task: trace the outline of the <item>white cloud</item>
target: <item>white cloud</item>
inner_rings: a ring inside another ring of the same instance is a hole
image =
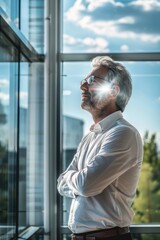
[[[87,17],[85,17],[81,19],[78,24],[79,24],[81,28],[84,28],[90,30],[92,32],[96,33],[98,35],[104,35],[104,36],[113,34],[117,32],[117,27],[115,26],[113,21],[92,21],[91,18]]]
[[[77,43],[77,39],[76,39],[73,37],[69,35],[65,34],[64,33],[63,38],[64,40],[67,44],[72,45]]]
[[[122,52],[128,52],[129,48],[127,44],[126,46],[125,44],[121,46],[120,49]]]
[[[5,87],[9,86],[9,82],[8,79],[0,79],[0,87]]]
[[[109,45],[107,41],[103,38],[95,38],[87,37],[83,39],[77,39],[69,35],[66,35],[65,33],[64,38],[66,47],[68,45],[78,45],[78,44],[84,47],[87,47],[87,53],[88,52],[92,51],[91,50],[91,49],[95,51],[95,52],[106,51],[108,52],[108,45]],[[89,47],[91,48],[88,49],[88,46]],[[69,48],[68,49],[69,51]]]
[[[101,35],[101,36],[118,38],[127,39],[140,40],[144,42],[150,42],[155,43],[160,41],[160,35],[158,34],[142,33],[138,33],[128,30],[121,31],[119,28],[119,27],[121,23],[133,24],[135,21],[133,17],[132,18],[130,17],[121,18],[117,20],[103,21],[98,21],[100,20],[93,21],[90,16],[86,16],[82,18],[77,22],[81,28],[87,29],[92,32],[93,32],[97,35]],[[129,20],[128,23],[127,23],[127,19]]]
[[[9,100],[9,94],[7,93],[0,92],[0,100],[4,102],[5,102]],[[28,97],[28,93],[24,91],[21,91],[20,94],[21,101],[23,99],[24,100],[25,98],[25,101]]]
[[[19,24],[19,18],[15,18],[14,21],[15,24],[18,28]]]
[[[9,94],[4,93],[0,92],[0,101],[4,102],[8,102],[9,98]]]
[[[116,2],[115,0],[87,0],[85,1],[89,3],[88,7],[88,11],[89,11],[91,12],[100,7],[102,7],[107,4],[109,3],[115,6],[122,7],[124,6],[124,4],[120,2]]]
[[[117,20],[117,23],[122,24],[134,24],[135,23],[135,19],[133,17],[129,16],[125,17],[124,17]]]
[[[67,11],[69,12],[66,12],[65,16],[67,20],[75,22],[73,21],[75,21],[79,20],[81,16],[81,11],[84,11],[85,10],[85,6],[82,4],[82,0],[76,0],[75,4]]]
[[[69,90],[63,90],[63,94],[64,96],[68,96],[71,95],[72,92]]]
[[[93,22],[90,16],[85,16],[81,18],[80,18],[78,22],[76,23],[82,28],[87,28],[88,24],[92,24],[90,23]]]
[[[28,97],[28,93],[24,91],[21,91],[20,94],[20,98],[23,99],[27,99]]]
[[[150,0],[146,1],[142,0],[135,0],[137,1],[132,1],[129,5],[135,6],[142,7],[143,10],[146,11],[156,10],[160,9],[160,1],[158,0]]]
[[[146,42],[150,42],[155,43],[160,41],[160,35],[156,34],[148,34],[142,33],[144,34],[140,34],[140,37],[142,41]]]
[[[104,48],[108,47],[108,42],[102,38],[97,38],[93,39],[93,38],[88,37],[86,38],[82,41],[84,45],[94,47],[98,47],[102,49],[106,49]]]
[[[24,91],[21,91],[20,94],[20,103],[21,107],[27,108],[28,106],[28,92]]]

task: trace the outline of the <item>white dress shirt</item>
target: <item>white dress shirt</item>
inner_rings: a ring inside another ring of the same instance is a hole
[[[136,194],[136,190],[143,158],[143,151],[142,140],[137,130],[124,119],[121,112],[117,111],[108,116],[98,123],[92,126],[89,133],[85,136],[83,138],[71,163],[65,172],[61,174],[58,180],[58,190],[61,195],[73,198],[71,206],[68,225],[73,233],[80,233],[109,228],[117,226],[121,227],[128,226],[131,224],[134,214],[131,208],[132,203]]]

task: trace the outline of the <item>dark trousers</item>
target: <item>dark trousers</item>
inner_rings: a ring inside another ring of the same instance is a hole
[[[127,234],[119,235],[117,236],[104,238],[92,237],[92,239],[97,240],[132,240],[131,234],[129,233],[125,233]],[[84,240],[89,238],[85,238],[85,236],[84,236],[80,238],[78,238],[82,240],[83,239]],[[74,237],[72,237],[72,240],[74,240]]]
[[[117,227],[95,231],[89,232],[88,233],[72,234],[72,240],[132,240],[132,238],[130,232],[129,227],[123,227],[121,228],[117,226]]]
[[[132,240],[131,234],[130,233],[126,233],[126,234],[115,236],[116,237],[103,238],[103,240]],[[102,238],[95,238],[95,240],[102,240]]]

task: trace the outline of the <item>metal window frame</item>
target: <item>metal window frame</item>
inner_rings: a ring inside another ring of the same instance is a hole
[[[131,233],[136,234],[160,234],[160,224],[132,224],[130,227],[130,229]],[[61,234],[71,234],[71,232],[68,228],[67,226],[61,226]]]
[[[160,52],[151,53],[147,52],[149,53],[89,53],[85,54],[77,53],[70,53],[72,54],[67,53],[63,53],[59,54],[59,58],[60,62],[86,62],[91,61],[94,57],[99,56],[97,55],[103,56],[107,55],[111,57],[116,61],[132,61],[136,62],[143,61],[143,62],[148,61],[160,61]],[[147,224],[139,223],[141,224],[132,224],[130,227],[131,233],[138,234],[160,234],[160,223],[158,224],[151,223]],[[68,228],[67,226],[61,226],[61,234],[70,234],[71,232]]]
[[[11,52],[11,57],[8,58],[8,57],[4,55],[4,59],[1,61],[8,62],[14,62],[18,64],[17,66],[18,70],[17,75],[18,73],[17,84],[18,95],[17,102],[17,132],[18,130],[17,137],[17,147],[19,147],[19,103],[20,73],[20,62],[44,62],[44,54],[39,54],[25,37],[22,33],[11,20],[0,6],[0,38],[5,38],[13,49],[12,48],[13,52]],[[17,152],[16,157],[16,171],[17,175],[16,180],[16,187],[15,191],[16,199],[17,199],[15,209],[16,209],[15,226],[15,236],[16,240],[19,233],[19,219],[18,215],[19,203],[18,199],[19,193],[19,152]],[[19,13],[20,11],[20,6],[19,8]]]
[[[17,62],[20,60],[21,61],[36,62],[44,62],[44,54],[40,54],[36,52],[36,51],[30,43],[16,26],[7,15],[0,6],[0,33],[6,37],[9,41],[18,51],[23,57],[24,55],[23,61],[21,57],[21,60],[17,55],[17,59],[13,58],[12,61]],[[11,59],[9,59],[9,62],[11,62]]]
[[[79,62],[92,61],[90,60],[97,56],[103,56],[107,55],[114,59],[116,61],[160,61],[160,52],[146,52],[128,53],[115,53],[109,52],[111,53],[63,53],[59,54],[59,57],[60,61],[65,62]]]
[[[44,165],[44,231],[45,235],[48,235],[49,239],[59,239],[58,234],[58,225],[57,221],[58,217],[58,209],[57,205],[58,201],[57,186],[57,169],[59,168],[59,164],[58,160],[60,156],[59,148],[61,139],[60,138],[61,132],[60,105],[61,107],[60,98],[60,83],[59,79],[60,73],[60,63],[58,58],[59,50],[59,23],[60,4],[59,0],[45,0],[45,44],[46,48],[45,61],[45,72],[44,95],[44,160],[45,158]]]
[[[59,54],[59,58],[60,62],[84,62],[91,61],[91,59],[99,55],[103,56],[106,55],[107,55],[113,58],[114,60],[119,61],[136,61],[134,62],[143,61],[160,61],[160,52],[156,52],[154,53],[92,53],[88,54],[73,53],[71,54],[67,53],[63,53]],[[156,224],[152,223],[148,224],[143,224],[139,223],[141,224],[133,224],[130,226],[131,232],[131,233],[144,234],[160,234],[160,224]],[[71,233],[67,226],[61,226],[61,234],[69,234]]]
[[[61,94],[62,84],[61,77],[62,73],[61,68],[64,62],[83,62],[90,61],[94,57],[98,55],[108,55],[117,61],[160,61],[160,52],[128,53],[61,53],[62,29],[62,13],[61,9],[63,0],[47,0],[45,8],[46,8],[45,21],[46,40],[45,44],[47,48],[46,50],[45,63],[45,157],[46,161],[45,166],[45,227],[45,233],[49,234],[50,239],[60,239],[60,234],[69,234],[71,233],[67,226],[61,226],[60,218],[61,210],[60,203],[61,199],[57,193],[56,187],[57,177],[59,173],[61,165],[60,161],[62,160],[62,111]],[[160,234],[160,224],[138,224],[136,225],[131,225],[131,232],[134,233]]]

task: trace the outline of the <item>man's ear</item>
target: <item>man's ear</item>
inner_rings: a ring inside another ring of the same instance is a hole
[[[111,91],[110,95],[115,98],[116,97],[117,97],[120,91],[120,89],[118,85],[113,85],[111,89]]]

